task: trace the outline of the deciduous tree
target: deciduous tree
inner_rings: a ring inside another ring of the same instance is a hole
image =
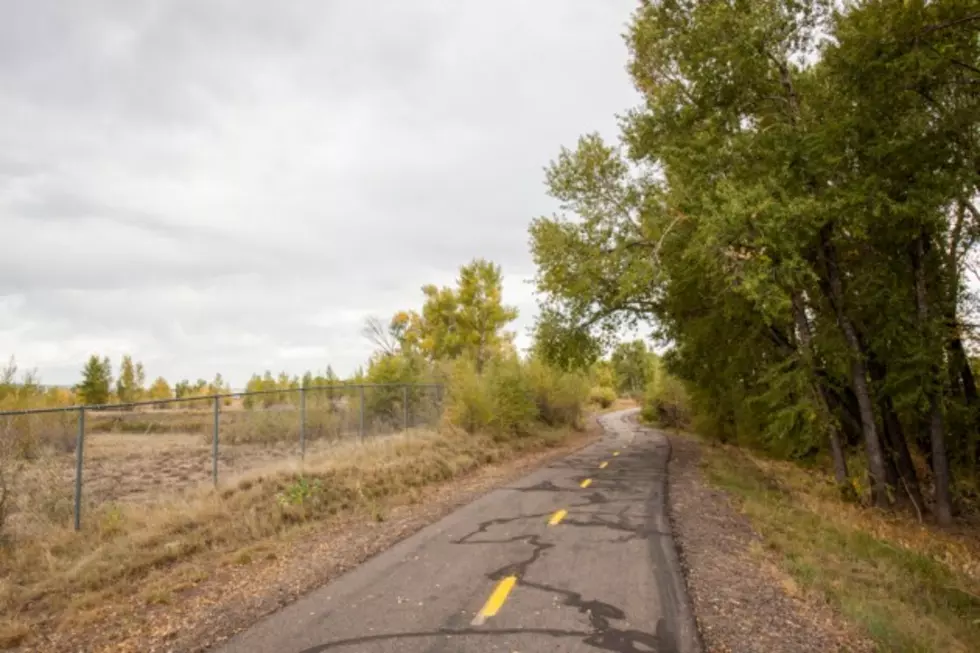
[[[93,354],[88,360],[82,372],[82,381],[76,386],[75,391],[84,404],[105,404],[109,401],[112,382],[111,364],[108,357],[100,358]]]

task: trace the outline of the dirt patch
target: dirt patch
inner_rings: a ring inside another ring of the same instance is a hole
[[[747,519],[736,511],[725,492],[708,487],[700,471],[700,443],[683,436],[670,436],[672,455],[669,467],[669,509],[674,535],[698,624],[707,652],[744,653],[826,653],[830,651],[873,651],[875,646],[859,636],[827,605],[816,597],[805,595],[791,577],[782,573],[767,557],[758,534],[754,532]]]
[[[123,433],[98,433],[87,437],[83,473],[83,520],[93,507],[108,503],[156,503],[172,500],[180,494],[213,484],[212,450],[199,436],[183,433],[169,433],[149,436]],[[270,442],[261,444],[226,444],[219,447],[218,464],[219,482],[274,463],[300,459],[299,443]],[[75,459],[73,454],[53,454],[25,466],[20,479],[21,486],[33,490],[39,488],[69,497],[74,488]],[[315,456],[358,440],[354,436],[343,439],[309,441],[306,446],[307,456]]]
[[[179,579],[164,570],[146,581],[141,594],[147,608],[119,614],[107,614],[81,632],[48,635],[43,641],[32,641],[31,651],[62,651],[70,640],[72,650],[98,652],[197,652],[216,645],[268,615],[491,489],[528,473],[531,469],[568,454],[599,437],[600,431],[594,424],[586,432],[569,439],[558,447],[532,453],[502,464],[489,465],[463,477],[421,490],[403,502],[386,506],[384,513],[358,513],[290,532],[281,539],[259,542],[252,548],[239,551],[218,568],[183,569]]]

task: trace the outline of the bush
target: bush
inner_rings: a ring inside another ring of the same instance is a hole
[[[536,421],[551,426],[575,426],[579,423],[583,406],[588,394],[588,384],[584,377],[574,374],[557,372],[538,361],[524,363],[514,356],[490,361],[482,374],[477,374],[475,365],[470,361],[458,360],[453,363],[449,374],[446,418],[450,424],[460,427],[471,433],[485,430],[497,435],[520,435],[530,433]]]
[[[588,381],[583,375],[557,371],[537,360],[532,360],[527,365],[533,391],[534,400],[538,410],[538,419],[550,426],[578,426],[581,418],[582,408],[588,397]]]
[[[0,417],[0,438],[7,453],[12,459],[34,460],[47,453],[73,453],[77,442],[77,411],[19,415]]]
[[[645,421],[662,427],[675,428],[683,428],[689,425],[691,418],[688,396],[682,383],[661,368],[657,370],[653,380],[648,384],[643,399],[643,405],[641,416]]]
[[[473,433],[488,426],[491,420],[493,407],[484,379],[476,371],[475,365],[471,361],[459,360],[451,365],[449,374],[445,414],[448,422],[465,430],[469,433]]]
[[[485,373],[485,377],[492,407],[490,426],[492,432],[498,435],[517,435],[526,434],[530,431],[534,421],[539,418],[539,410],[535,404],[531,380],[520,360],[515,357],[492,362]]]
[[[527,432],[538,416],[529,379],[519,360],[515,358],[493,360],[488,363],[482,374],[478,374],[472,361],[460,359],[453,363],[448,390],[449,394],[446,414],[450,423],[460,427],[471,433],[485,430],[497,435],[519,435]]]
[[[617,394],[615,390],[610,387],[595,387],[590,390],[589,397],[589,402],[602,408],[608,408],[614,403],[617,398]]]

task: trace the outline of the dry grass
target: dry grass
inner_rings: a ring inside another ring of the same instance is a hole
[[[742,510],[762,536],[771,555],[804,591],[818,593],[869,634],[884,650],[900,652],[936,651],[961,652],[975,651],[980,638],[980,526],[963,523],[954,529],[943,530],[919,523],[913,516],[885,513],[842,502],[828,475],[803,469],[793,464],[761,459],[736,448],[705,444],[703,462],[708,480],[735,496]]]
[[[83,502],[86,515],[103,502],[147,502],[161,500],[212,480],[213,409],[190,406],[165,410],[146,407],[132,411],[86,411]],[[36,521],[71,521],[78,418],[77,412],[0,416],[0,534],[36,530]],[[408,393],[407,415],[400,392],[393,398],[370,392],[365,393],[366,410],[362,424],[359,406],[348,397],[331,397],[310,392],[306,402],[305,439],[307,452],[316,453],[358,438],[361,432],[367,438],[403,431],[406,420],[415,427],[435,426],[440,419],[434,403],[422,392]],[[298,405],[278,404],[266,408],[244,409],[241,403],[220,407],[218,471],[220,479],[300,455],[300,413]]]
[[[80,534],[70,530],[69,521],[36,523],[0,547],[0,648],[28,643],[32,633],[66,631],[105,621],[125,611],[168,603],[177,592],[192,586],[219,564],[239,564],[269,552],[277,539],[337,515],[363,514],[382,521],[391,505],[411,500],[425,487],[455,479],[482,466],[561,443],[567,431],[551,431],[520,438],[495,438],[455,433],[420,432],[340,445],[308,458],[304,466],[295,461],[276,462],[223,483],[219,490],[200,489],[152,504],[108,503],[89,509]],[[185,447],[186,443],[178,441],[153,443],[162,450]],[[126,450],[118,443],[106,445],[106,451]],[[93,442],[93,458],[103,455],[97,442]]]

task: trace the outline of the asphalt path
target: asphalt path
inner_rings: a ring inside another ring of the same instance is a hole
[[[600,417],[605,435],[597,442],[514,483],[486,494],[236,636],[217,650],[223,653],[310,653],[354,651],[416,653],[579,651],[695,653],[699,646],[665,513],[665,477],[670,444],[662,434],[637,425],[630,417],[633,410]]]

